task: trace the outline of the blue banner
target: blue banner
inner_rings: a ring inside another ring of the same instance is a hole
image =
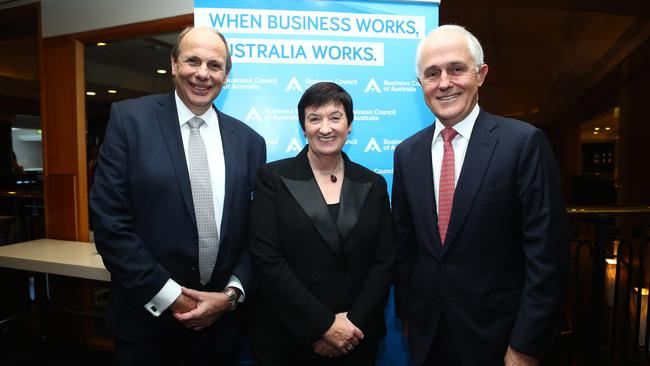
[[[415,56],[417,46],[427,33],[438,26],[438,0],[422,1],[273,0],[195,0],[195,25],[213,27],[225,35],[229,43],[233,66],[228,81],[216,102],[218,108],[250,125],[266,139],[269,161],[295,156],[306,144],[299,124],[296,106],[305,89],[318,81],[331,81],[340,84],[351,94],[354,104],[354,122],[344,150],[351,159],[384,176],[391,191],[394,149],[404,139],[433,122],[434,117],[424,103],[416,77]],[[408,354],[395,313],[392,298],[385,310],[388,333],[381,347],[377,365],[385,366],[410,365]]]
[[[353,160],[384,176],[391,187],[393,167],[393,151],[399,142],[433,121],[433,116],[423,102],[415,72],[415,54],[418,43],[427,33],[438,25],[438,1],[356,1],[334,0],[195,0],[195,25],[212,27],[223,33],[229,41],[233,67],[228,81],[216,103],[221,110],[244,121],[266,138],[269,161],[295,156],[306,143],[298,122],[296,105],[305,89],[318,81],[333,81],[344,87],[352,96],[354,103],[354,122],[344,150]]]

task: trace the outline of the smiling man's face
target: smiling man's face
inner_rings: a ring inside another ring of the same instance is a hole
[[[216,32],[208,28],[194,28],[187,33],[180,43],[179,52],[177,59],[171,59],[175,88],[180,98],[188,108],[196,115],[201,115],[209,109],[221,90],[227,78],[226,67],[227,53],[228,51],[223,41]]]
[[[468,48],[465,36],[457,32],[447,31],[431,35],[425,42],[421,51],[419,63],[421,69],[419,77],[426,103],[443,125],[450,127],[461,121],[472,111],[478,100],[478,90],[484,80],[488,70],[487,64],[482,65],[478,70]]]

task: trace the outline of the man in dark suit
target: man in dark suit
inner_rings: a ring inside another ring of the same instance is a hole
[[[113,103],[104,141],[101,150],[90,199],[95,226],[95,242],[105,264],[111,274],[111,293],[108,317],[108,328],[114,336],[117,360],[120,365],[190,364],[195,365],[238,365],[240,323],[236,307],[248,291],[252,277],[250,257],[246,250],[249,207],[257,168],[265,162],[266,151],[263,138],[241,122],[217,110],[212,104],[226,81],[231,65],[227,43],[221,34],[210,28],[188,28],[180,34],[170,56],[176,92]]]
[[[488,71],[480,44],[473,35],[460,26],[442,26],[430,33],[419,46],[416,60],[418,76],[427,105],[436,117],[435,123],[402,142],[396,150],[393,189],[393,211],[398,241],[397,298],[398,314],[403,320],[414,362],[419,365],[513,365],[538,365],[553,342],[554,327],[559,316],[568,255],[568,234],[556,163],[548,141],[540,130],[526,123],[489,114],[478,106],[478,91]]]

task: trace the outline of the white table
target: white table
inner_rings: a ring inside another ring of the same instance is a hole
[[[106,269],[101,258],[97,252],[94,244],[85,242],[69,241],[49,239],[41,239],[13,244],[0,247],[0,267],[51,274],[110,282],[110,274]]]

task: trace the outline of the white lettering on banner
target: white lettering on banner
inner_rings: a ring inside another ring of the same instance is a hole
[[[383,139],[383,150],[386,151],[394,151],[396,148],[398,144],[402,142],[402,140],[396,139]]]
[[[383,80],[383,92],[403,93],[404,92],[411,93],[415,93],[419,84],[417,80]]]
[[[325,36],[377,38],[392,39],[422,39],[426,35],[425,16],[389,14],[371,14],[334,12],[286,10],[221,8],[217,10],[213,8],[194,8],[195,26],[209,26],[225,33],[252,34],[287,35]]]
[[[285,88],[285,92],[290,91],[297,91],[301,92],[303,91],[302,87],[298,81],[295,76],[293,76]]]
[[[355,137],[354,139],[350,139],[346,140],[345,145],[357,145],[358,143],[358,141]]]
[[[295,137],[291,139],[291,140],[284,153],[293,151],[295,152],[298,152],[302,150],[302,147],[298,140]]]
[[[393,116],[397,115],[397,109],[385,110],[376,109],[373,111],[375,115],[389,116]]]
[[[266,108],[264,112],[265,114],[265,120],[270,121],[268,120],[275,121],[298,121],[298,114],[296,109],[280,109]]]
[[[367,92],[373,91],[371,92],[381,93],[381,90],[378,85],[374,78],[372,78],[369,82],[365,89],[364,88],[364,93],[369,93]]]
[[[251,108],[243,121],[248,122],[254,121],[261,122],[263,121],[256,108],[255,107],[251,107]]]
[[[341,79],[335,79],[334,82],[340,85],[356,85],[358,84],[358,80],[356,79],[347,79],[349,80]]]
[[[366,153],[370,151],[380,152],[382,151],[379,146],[375,138],[373,136],[369,141],[364,150],[364,153]]]
[[[378,121],[384,116],[388,116],[393,117],[398,114],[397,109],[384,110],[382,109],[354,109],[354,119],[358,121]]]
[[[254,78],[233,78],[229,79],[223,89],[242,90],[261,90],[263,85],[274,85],[278,83],[278,77],[268,78],[256,77]]]
[[[382,169],[374,168],[373,171],[378,174],[393,174],[393,169]]]
[[[362,66],[384,66],[384,44],[379,42],[349,42],[325,40],[320,41],[295,39],[253,39],[229,38],[229,42],[231,55],[233,63],[291,64],[316,64]]]

